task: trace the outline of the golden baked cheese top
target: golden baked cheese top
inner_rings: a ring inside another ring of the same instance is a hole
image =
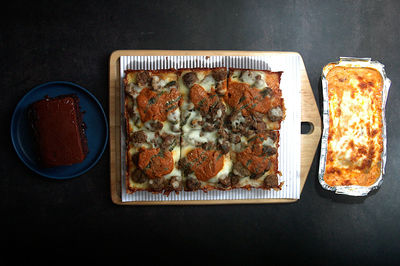
[[[372,68],[360,67],[350,67],[336,66],[329,71],[326,76],[328,84],[329,114],[329,130],[326,165],[324,179],[327,184],[331,186],[351,185],[368,186],[372,185],[380,175],[381,169],[381,155],[383,150],[382,127],[382,99],[383,79],[380,73],[376,70]]]

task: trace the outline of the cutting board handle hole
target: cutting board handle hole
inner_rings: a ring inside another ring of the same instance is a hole
[[[301,134],[312,134],[312,133],[314,130],[314,125],[310,122],[301,122]]]

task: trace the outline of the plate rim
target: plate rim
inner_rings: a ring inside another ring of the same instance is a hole
[[[104,110],[101,104],[97,98],[89,91],[83,87],[73,82],[67,81],[49,81],[35,86],[26,93],[24,95],[18,102],[14,109],[11,120],[10,129],[11,139],[14,149],[17,154],[19,158],[29,169],[38,174],[47,178],[58,180],[64,180],[69,179],[83,175],[96,165],[104,153],[108,143],[109,135],[108,121]],[[82,91],[90,97],[94,101],[101,111],[103,120],[104,120],[105,132],[104,144],[102,146],[97,157],[85,168],[81,170],[74,174],[69,175],[57,176],[47,174],[32,166],[27,162],[18,149],[17,141],[13,133],[16,129],[16,116],[17,112],[21,107],[22,102],[30,95],[37,90],[43,87],[56,84],[67,85],[73,87]]]

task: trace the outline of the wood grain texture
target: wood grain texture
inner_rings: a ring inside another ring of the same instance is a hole
[[[294,52],[278,52],[248,51],[188,50],[117,50],[112,53],[109,60],[109,109],[110,143],[110,180],[111,198],[114,203],[120,205],[190,205],[223,204],[250,204],[273,203],[289,203],[296,202],[298,199],[270,199],[236,200],[206,200],[180,201],[122,202],[121,197],[121,127],[120,104],[120,83],[119,60],[120,56],[133,56],[137,55],[146,56],[158,56],[165,55],[169,56],[178,55],[184,56],[188,55],[197,56],[250,56],[278,54],[299,54]],[[301,106],[302,110],[301,117],[301,122],[310,122],[312,130],[307,134],[301,134],[301,157],[300,180],[300,188],[302,192],[304,186],[321,137],[321,120],[320,115],[308,77],[304,63],[300,55],[301,91],[302,99]]]

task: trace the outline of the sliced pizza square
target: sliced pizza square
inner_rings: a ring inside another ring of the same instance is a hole
[[[181,157],[179,165],[185,177],[185,189],[189,191],[201,190],[206,191],[214,189],[224,189],[225,187],[221,185],[222,180],[228,177],[232,165],[229,152],[229,145],[223,136],[225,133],[226,104],[223,97],[227,89],[227,69],[223,67],[207,69],[202,68],[190,69],[180,69],[178,80],[179,87],[183,100],[181,107],[181,127],[182,131],[181,146]]]
[[[283,72],[273,72],[265,70],[237,69],[230,69],[227,90],[224,99],[227,104],[227,118],[225,124],[230,142],[230,156],[233,164],[230,182],[230,187],[250,188],[279,189],[283,184],[277,180],[280,175],[278,165],[279,131],[281,123],[285,116],[285,108],[280,87],[280,79]]]
[[[134,70],[127,70],[124,77],[125,93],[126,148],[126,163],[127,169],[126,176],[127,192],[132,193],[141,190],[168,194],[172,191],[178,192],[183,189],[181,172],[178,168],[178,164],[180,156],[180,107],[182,99],[177,86],[177,71],[173,69],[167,70],[150,71]]]
[[[280,88],[280,80],[283,72],[273,72],[266,70],[230,69],[228,83],[227,91],[224,97],[225,102],[228,104],[229,108],[228,112],[230,116],[228,120],[229,124],[233,130],[245,135],[250,135],[256,132],[266,130],[280,130],[281,123],[285,116],[285,112],[284,101],[282,97],[282,92]]]
[[[242,188],[249,189],[253,188],[272,189],[279,190],[283,184],[283,182],[279,182],[279,177],[281,174],[278,168],[278,166],[279,131],[265,131],[261,133],[258,133],[247,139],[245,139],[238,145],[234,145],[231,154],[231,159],[233,164],[232,171],[230,174],[230,186],[234,188]]]

